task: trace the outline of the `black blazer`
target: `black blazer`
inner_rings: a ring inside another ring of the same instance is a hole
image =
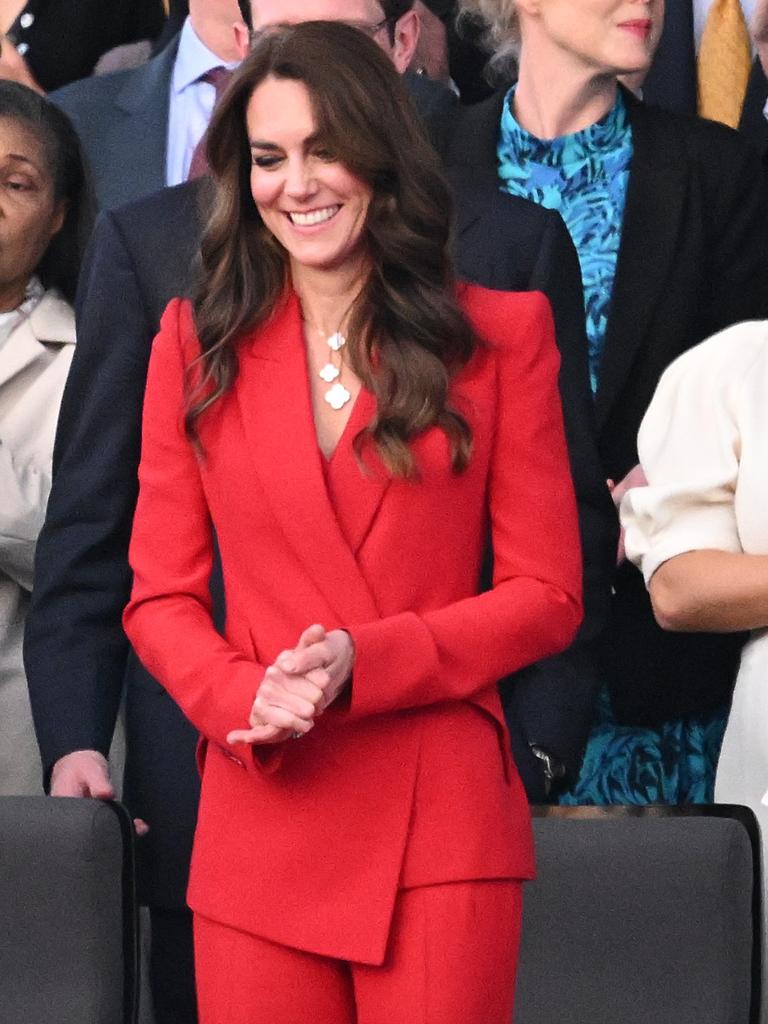
[[[625,91],[634,144],[623,228],[599,387],[595,400],[597,438],[605,476],[619,480],[637,462],[636,433],[662,371],[675,357],[719,329],[741,320],[768,317],[768,215],[763,174],[757,151],[736,132],[717,124],[643,105]],[[596,647],[603,675],[610,685],[615,710],[624,722],[655,722],[722,703],[730,695],[740,637],[667,634],[656,627],[640,573],[626,563],[615,576],[610,625]],[[447,151],[447,162],[486,171],[497,168],[496,150],[503,92],[460,112]]]
[[[19,47],[37,81],[49,92],[90,75],[99,58],[108,51],[119,45],[157,37],[163,28],[165,16],[162,0],[28,0],[8,33]]]
[[[582,286],[577,254],[560,215],[499,191],[495,170],[454,166],[446,170],[456,201],[456,262],[462,278],[499,290],[541,290],[552,305],[561,360],[559,380],[568,448],[577,500],[584,569],[584,620],[576,640],[565,653],[521,670],[501,683],[500,691],[517,764],[532,803],[545,801],[540,762],[534,763],[530,745],[538,746],[562,759],[571,777],[577,772],[592,720],[594,698],[598,682],[590,647],[607,621],[610,607],[610,591],[619,528],[598,454],[586,356],[587,348]]]

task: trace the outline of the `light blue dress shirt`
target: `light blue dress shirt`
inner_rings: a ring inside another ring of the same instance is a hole
[[[205,131],[211,116],[215,100],[215,90],[212,84],[200,81],[201,76],[214,68],[223,66],[233,69],[237,63],[225,63],[200,40],[187,17],[182,30],[171,80],[166,167],[166,185],[176,185],[186,180],[194,151]]]

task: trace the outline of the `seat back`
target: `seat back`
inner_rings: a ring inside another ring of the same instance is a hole
[[[121,805],[99,801],[40,797],[1,797],[0,802],[0,1020],[28,1024],[135,1024],[137,1008],[137,937],[133,855],[132,822]]]
[[[526,890],[514,1024],[649,1024],[747,1024],[756,1020],[759,1005],[760,917],[759,840],[755,818],[746,808],[715,808],[710,815],[698,809],[554,808],[534,820],[539,876]]]

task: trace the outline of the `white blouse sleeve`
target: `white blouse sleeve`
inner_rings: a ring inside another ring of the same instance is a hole
[[[742,551],[735,509],[735,498],[741,445],[740,414],[744,383],[757,372],[765,383],[762,400],[768,403],[768,322],[750,322],[729,327],[681,356],[665,371],[641,425],[638,440],[639,459],[649,485],[628,491],[620,508],[627,555],[642,571],[647,584],[657,568],[672,556],[693,550],[714,549],[736,552]],[[750,401],[754,401],[754,386],[750,386]]]

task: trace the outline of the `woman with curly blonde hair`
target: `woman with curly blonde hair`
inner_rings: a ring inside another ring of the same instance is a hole
[[[582,269],[590,368],[600,453],[616,505],[630,484],[641,482],[636,445],[637,430],[663,369],[675,358],[708,335],[735,322],[768,315],[768,257],[764,187],[759,158],[736,132],[720,125],[647,107],[620,83],[648,71],[663,25],[663,0],[461,0],[464,13],[484,21],[494,65],[507,82],[492,98],[462,112],[449,146],[448,163],[495,169],[501,189],[560,212],[576,245]],[[641,575],[619,552],[609,624],[591,655],[604,685],[581,779],[566,800],[587,803],[707,802],[711,800],[713,773],[736,666],[739,637],[665,635],[655,624]]]

